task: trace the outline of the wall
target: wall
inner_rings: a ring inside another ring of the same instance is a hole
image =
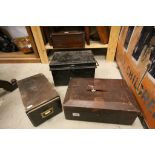
[[[26,30],[25,26],[2,26],[1,28],[5,29],[10,35],[12,38],[15,38],[28,36],[28,34]]]

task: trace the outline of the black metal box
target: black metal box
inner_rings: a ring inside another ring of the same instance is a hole
[[[40,124],[44,122],[48,119],[54,116],[62,111],[62,108],[60,98],[58,94],[52,86],[51,84],[46,77],[42,74],[38,74],[33,76],[32,76],[22,80],[18,81],[18,85],[21,96],[25,109],[27,115],[31,121],[34,126],[38,126]]]
[[[96,63],[96,61],[91,50],[86,50],[88,51],[67,51],[55,52],[52,59],[50,63],[50,69],[52,72],[54,82],[55,86],[67,85],[71,77],[94,77],[95,73]]]

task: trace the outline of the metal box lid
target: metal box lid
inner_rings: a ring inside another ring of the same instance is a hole
[[[74,78],[70,80],[70,81],[67,92],[65,98],[63,106],[68,107],[80,107],[84,108],[101,109],[117,110],[126,111],[139,112],[136,101],[129,89],[125,81],[120,79],[103,79],[83,78]]]
[[[18,81],[18,85],[21,96],[24,106],[26,110],[27,111],[31,110],[36,107],[49,101],[57,97],[59,97],[58,93],[56,91],[52,85],[48,80],[43,74],[39,74],[32,76]]]
[[[59,67],[64,68],[68,67],[68,69],[71,68],[82,67],[95,68],[96,66],[96,61],[93,54],[91,50],[88,50],[84,51],[67,51],[55,52],[53,55],[53,57],[51,61],[50,62],[50,68],[52,69],[59,68],[61,68]]]

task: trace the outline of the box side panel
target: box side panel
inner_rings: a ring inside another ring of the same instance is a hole
[[[65,118],[71,120],[77,120],[84,121],[97,122],[108,123],[119,124],[132,125],[135,120],[137,116],[137,114],[136,112],[124,111],[118,111],[103,109],[94,109],[86,108],[72,107],[64,106],[64,108]]]

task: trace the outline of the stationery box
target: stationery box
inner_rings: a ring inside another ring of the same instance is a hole
[[[114,79],[104,79],[82,78],[74,78],[70,80],[70,81],[63,105],[66,119],[75,120],[98,122],[108,123],[121,124],[131,125],[135,120],[139,113],[139,109],[138,109],[136,101],[134,97],[130,91],[125,81],[124,80]]]

